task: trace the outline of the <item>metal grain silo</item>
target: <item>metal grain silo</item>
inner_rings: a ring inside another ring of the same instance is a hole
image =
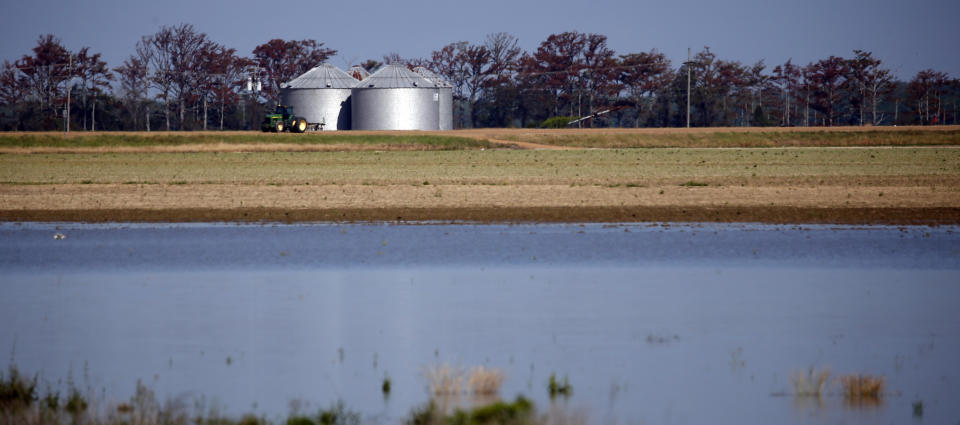
[[[434,83],[439,89],[439,130],[451,130],[453,127],[453,112],[452,85],[427,68],[421,66],[413,69],[413,71]]]
[[[390,64],[383,67],[362,81],[353,89],[352,100],[352,128],[356,130],[438,130],[440,126],[440,88],[429,80],[409,70],[403,65]]]
[[[311,124],[323,123],[323,130],[347,130],[351,128],[351,90],[359,81],[333,65],[323,63],[289,82],[280,92],[280,103],[284,105],[293,106],[295,115],[304,117]]]

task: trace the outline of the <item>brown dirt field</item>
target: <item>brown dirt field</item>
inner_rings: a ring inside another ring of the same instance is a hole
[[[941,188],[889,187],[681,187],[675,186],[625,187],[538,185],[485,186],[442,185],[432,186],[397,185],[379,186],[355,185],[291,185],[287,186],[212,184],[190,185],[71,184],[7,186],[0,190],[0,220],[11,221],[332,221],[435,220],[533,222],[748,221],[777,223],[960,224],[960,191],[945,191]]]
[[[112,210],[0,210],[0,221],[82,222],[358,222],[413,222],[542,223],[575,223],[580,222],[617,223],[640,222],[725,222],[787,224],[909,225],[957,225],[960,208],[807,208],[774,206],[764,207],[675,207],[586,207],[574,208],[552,207],[522,208],[516,207],[492,208],[458,208],[301,209],[295,210],[274,208],[228,209],[210,209],[188,208],[153,210],[126,209]]]
[[[926,148],[858,147],[789,149],[640,149],[624,151],[582,149],[578,152],[541,152],[496,150],[441,153],[421,152],[386,152],[378,161],[370,150],[422,150],[418,147],[367,145],[310,145],[281,142],[287,135],[277,135],[268,143],[86,148],[90,151],[67,148],[25,148],[2,156],[4,183],[0,184],[0,221],[383,221],[576,222],[714,221],[727,222],[960,225],[960,149],[953,147]],[[442,132],[351,132],[347,134],[415,134],[446,135],[490,140],[512,149],[551,150],[572,148],[538,143],[538,136],[668,134],[794,132],[821,132],[824,128],[726,128],[722,129],[577,129],[549,130],[485,129]],[[888,127],[881,130],[892,133],[913,130],[957,132],[960,127]],[[861,132],[861,127],[832,127],[832,132]],[[211,152],[256,152],[249,154],[214,157]],[[704,187],[683,187],[685,183],[708,184]],[[291,155],[277,152],[323,152]]]

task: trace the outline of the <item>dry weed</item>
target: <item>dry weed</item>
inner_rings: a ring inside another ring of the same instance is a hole
[[[881,398],[885,387],[885,376],[874,376],[866,374],[850,374],[841,376],[839,379],[842,385],[844,398],[848,400],[877,400]]]
[[[505,374],[498,369],[488,368],[482,366],[478,366],[471,369],[469,374],[468,385],[469,389],[474,395],[483,396],[493,396],[498,393],[501,385],[505,378]]]
[[[457,395],[463,393],[464,373],[462,368],[445,364],[440,365],[424,366],[423,373],[427,381],[429,389],[431,395],[438,396],[444,396]]]
[[[812,367],[805,372],[793,372],[791,375],[791,380],[793,384],[794,391],[794,395],[798,397],[819,397],[824,393],[829,381],[831,373],[828,369],[822,369],[818,371]]]

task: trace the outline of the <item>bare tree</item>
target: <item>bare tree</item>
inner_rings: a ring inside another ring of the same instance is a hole
[[[13,130],[22,130],[21,116],[21,112],[24,99],[27,95],[27,85],[25,79],[13,63],[5,60],[0,68],[0,103],[9,107],[13,111],[15,120]]]
[[[516,81],[516,75],[518,68],[518,61],[523,52],[516,37],[508,33],[500,32],[488,34],[483,42],[483,46],[489,53],[489,59],[488,76],[485,81],[483,91],[477,108],[481,109],[480,126],[490,125],[497,126],[511,125],[517,110],[519,99],[519,93]]]
[[[908,90],[913,101],[916,102],[916,109],[918,118],[921,124],[929,124],[942,123],[942,97],[948,88],[950,81],[946,73],[929,69],[918,72],[909,83]]]
[[[750,113],[754,115],[751,121],[751,125],[765,125],[767,121],[766,114],[763,108],[763,97],[764,89],[770,86],[773,78],[771,75],[767,75],[762,72],[766,69],[765,61],[761,59],[749,68],[746,77],[746,82],[749,90],[751,91],[750,96]]]
[[[583,52],[586,41],[583,34],[576,32],[565,32],[560,34],[553,34],[540,44],[537,50],[532,56],[533,62],[529,62],[526,72],[544,75],[543,81],[545,88],[551,91],[555,99],[554,108],[554,115],[559,115],[561,102],[566,99],[569,109],[569,115],[574,116],[572,97],[576,89],[580,71],[583,67]]]
[[[157,98],[162,100],[164,111],[165,127],[166,131],[171,131],[170,110],[170,97],[173,91],[173,65],[172,52],[173,36],[171,28],[164,26],[155,34],[143,37],[136,47],[137,55],[143,61],[148,64],[149,80],[153,88],[157,90]],[[147,126],[149,131],[149,113],[148,111]]]
[[[311,39],[299,40],[291,40],[273,39],[264,44],[257,46],[253,51],[254,59],[263,73],[264,84],[263,91],[269,101],[274,103],[278,100],[280,85],[285,83],[317,66],[336,54],[337,50],[322,47],[324,44]]]
[[[117,74],[120,85],[120,91],[126,108],[130,113],[131,123],[133,129],[139,129],[138,122],[145,108],[145,102],[150,84],[148,77],[148,70],[147,63],[141,58],[135,55],[132,55],[126,59],[120,67],[114,68],[114,72]],[[146,128],[149,132],[149,117],[147,117]]]
[[[672,74],[670,70],[670,62],[663,53],[654,49],[649,52],[621,55],[619,68],[618,79],[625,87],[637,109],[634,126],[638,128],[645,111],[651,111],[655,102],[654,97],[664,89],[672,78]]]
[[[55,103],[59,102],[62,91],[60,85],[70,77],[71,73],[70,65],[71,59],[71,54],[61,43],[59,39],[49,33],[38,38],[37,45],[33,49],[33,56],[25,55],[19,60],[14,65],[24,77],[30,88],[31,95],[39,102],[40,110],[47,114],[48,123],[56,116]]]
[[[886,96],[892,89],[892,76],[889,70],[881,68],[882,60],[873,57],[871,52],[859,50],[854,50],[855,57],[848,61],[849,79],[859,98],[859,121],[861,126],[865,123],[865,108],[869,105],[871,112],[871,125],[878,125],[884,117],[878,115],[878,103],[881,97]]]
[[[223,131],[225,110],[229,106],[234,106],[241,100],[237,91],[245,82],[245,69],[253,64],[253,60],[237,57],[235,49],[218,46],[214,49],[207,51],[208,58],[204,61],[209,78],[204,82],[205,92],[219,107],[219,129]],[[204,121],[206,130],[206,111]]]
[[[464,76],[464,86],[466,99],[470,107],[470,128],[476,127],[477,115],[477,103],[480,97],[482,90],[487,86],[487,81],[491,74],[491,56],[490,52],[485,46],[468,44],[458,52],[458,57],[457,61],[462,67],[462,72]]]
[[[616,83],[617,69],[618,64],[615,57],[615,52],[607,47],[607,37],[600,34],[585,34],[582,56],[582,71],[579,75],[580,87],[586,90],[588,99],[587,106],[587,115],[595,113],[595,97],[606,97],[619,91],[619,87]],[[587,122],[592,125],[593,119]],[[578,116],[584,116],[581,111]]]
[[[464,127],[465,123],[463,121],[464,113],[460,102],[465,99],[465,89],[467,76],[466,69],[462,61],[466,57],[459,53],[468,47],[469,43],[462,41],[449,44],[438,50],[432,52],[428,68],[451,84],[452,88],[452,94],[455,102],[458,106],[455,112],[457,127]]]
[[[185,130],[185,114],[188,103],[195,98],[200,85],[200,80],[203,73],[202,69],[203,51],[211,49],[212,42],[207,39],[206,34],[197,32],[191,24],[182,24],[173,28],[173,39],[171,57],[171,72],[173,92],[177,100],[179,119],[179,126],[180,130]]]
[[[358,65],[371,74],[381,67],[384,63],[373,59],[369,59]]]
[[[713,126],[721,122],[727,112],[726,103],[728,95],[731,91],[734,64],[718,59],[715,53],[705,46],[703,51],[697,53],[689,64],[693,75],[691,88],[692,106],[696,113],[694,120],[700,126]],[[737,68],[740,63],[736,63]]]
[[[510,78],[512,73],[516,71],[517,63],[522,53],[522,49],[518,46],[519,40],[513,35],[503,32],[487,34],[483,46],[489,52],[490,60],[489,73],[493,81],[502,82]]]
[[[206,131],[209,120],[208,114],[209,106],[209,101],[213,95],[215,87],[220,76],[216,75],[218,68],[218,62],[223,51],[224,47],[212,42],[208,42],[201,46],[194,64],[194,69],[196,77],[196,85],[195,94],[200,99],[202,111],[202,130]]]
[[[383,55],[383,64],[396,64],[407,65],[407,61],[400,56],[398,52],[391,52]]]
[[[785,63],[774,68],[772,81],[781,91],[781,97],[783,104],[783,110],[781,120],[781,125],[788,126],[792,126],[791,107],[791,99],[798,97],[798,91],[800,86],[801,72],[801,68],[791,63],[793,59],[788,59]]]
[[[96,127],[96,95],[102,92],[104,88],[108,88],[113,76],[110,72],[105,61],[101,60],[101,53],[90,53],[89,48],[85,47],[76,52],[73,62],[73,75],[80,79],[82,102],[81,116],[83,129],[87,130],[87,114],[89,111],[91,123],[90,129],[95,131]],[[87,108],[90,106],[88,101],[91,93],[94,95],[92,108]]]
[[[842,90],[846,82],[847,74],[847,62],[840,57],[830,56],[830,57],[808,65],[807,69],[811,80],[816,86],[814,93],[814,108],[824,114],[824,125],[831,126],[835,123],[839,111],[838,107],[842,99],[843,94]]]

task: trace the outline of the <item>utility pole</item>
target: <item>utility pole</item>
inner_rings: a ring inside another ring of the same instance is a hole
[[[690,103],[691,95],[690,97],[691,83],[691,50],[688,46],[688,59],[686,63],[687,68],[688,72],[687,97],[686,120],[686,127],[690,129]]]
[[[69,56],[68,72],[68,76],[66,82],[66,88],[67,94],[65,111],[64,116],[64,136],[69,132],[70,118],[70,113],[71,89],[70,85],[72,81],[72,53]]]

